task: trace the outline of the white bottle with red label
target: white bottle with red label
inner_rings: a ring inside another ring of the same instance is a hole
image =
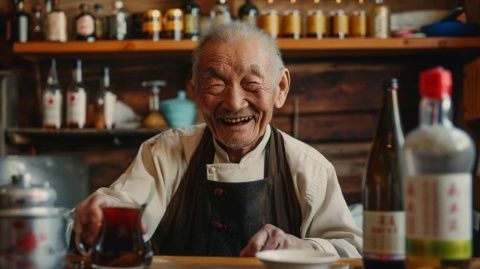
[[[66,122],[68,128],[84,128],[86,123],[87,107],[87,96],[86,89],[82,82],[82,70],[81,61],[77,60],[75,69],[73,73],[73,81],[67,92],[66,101]]]
[[[42,124],[43,128],[48,129],[60,129],[62,122],[62,93],[58,81],[56,69],[56,62],[53,58],[51,65],[50,71],[44,91],[42,95],[42,107],[43,119]]]
[[[452,76],[449,70],[438,67],[423,72],[420,76],[420,92],[422,97],[420,105],[420,125],[406,136],[404,151],[404,156],[406,171],[405,192],[406,234],[406,262],[407,268],[429,268],[460,267],[465,266],[472,254],[472,172],[475,155],[475,147],[471,138],[462,130],[454,126],[450,118],[452,106],[451,98],[452,86]]]

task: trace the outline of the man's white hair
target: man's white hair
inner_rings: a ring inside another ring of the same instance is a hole
[[[209,43],[233,43],[239,40],[248,39],[256,39],[261,41],[264,46],[255,47],[251,49],[264,48],[265,57],[270,58],[273,69],[278,72],[283,69],[284,65],[279,47],[278,46],[275,39],[265,32],[257,28],[246,23],[236,21],[221,26],[213,30],[201,39],[200,43],[194,50],[192,54],[192,81],[196,86],[198,82],[199,62],[200,57],[205,47]]]

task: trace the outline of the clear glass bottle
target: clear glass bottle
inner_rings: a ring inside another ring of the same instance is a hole
[[[220,26],[224,24],[230,23],[232,19],[230,10],[226,0],[217,0],[215,4],[210,12],[210,17],[212,21],[212,27],[215,28]]]
[[[390,35],[390,11],[389,7],[385,4],[383,0],[375,0],[375,2],[371,9],[370,16],[370,23],[369,32],[371,37],[378,38],[388,38]]]
[[[269,34],[274,38],[277,38],[279,34],[280,28],[280,20],[279,15],[276,9],[275,10],[274,1],[272,0],[268,0],[267,3],[268,3],[267,7],[260,12],[260,15],[258,19],[258,27],[264,31]]]
[[[29,36],[31,19],[29,14],[24,9],[25,5],[23,0],[15,0],[15,11],[13,15],[13,19],[11,27],[12,27],[12,37],[14,42],[19,42],[23,43],[28,42],[30,38]]]
[[[60,129],[62,124],[62,91],[58,81],[57,73],[56,68],[56,60],[52,58],[49,74],[47,80],[46,85],[42,94],[42,125],[44,129]]]
[[[76,16],[75,21],[75,36],[76,40],[84,40],[90,42],[95,41],[96,37],[95,30],[95,19],[93,15],[89,11],[89,5],[84,3],[79,5],[80,13]]]
[[[112,129],[114,126],[115,112],[115,108],[117,97],[113,91],[110,85],[110,71],[108,67],[105,67],[102,72],[102,77],[99,89],[95,98],[94,119],[94,127],[97,129]]]
[[[35,5],[33,9],[33,15],[32,19],[30,39],[33,41],[42,41],[45,39],[44,26],[45,25],[44,18],[42,12],[41,6],[39,5]]]
[[[46,35],[46,40],[54,42],[63,42],[67,41],[67,21],[66,16],[64,11],[59,8],[60,0],[53,0],[53,3],[51,12],[48,12],[46,16],[46,25],[45,29]]]
[[[103,5],[100,3],[95,3],[94,6],[95,27],[95,31],[96,39],[99,40],[104,39],[106,36],[106,29],[107,25],[104,14],[103,13]]]
[[[167,127],[167,123],[164,117],[160,111],[160,87],[161,87],[166,85],[165,81],[159,80],[155,81],[146,81],[142,83],[142,87],[151,87],[149,98],[149,112],[145,116],[142,121],[142,127],[147,128],[162,128]]]
[[[199,39],[200,31],[200,6],[193,0],[186,0],[184,6],[183,5],[184,17],[184,38],[190,39],[195,41]]]
[[[109,39],[118,40],[123,40],[127,39],[129,34],[128,29],[128,24],[129,14],[123,10],[124,5],[123,1],[118,0],[114,2],[114,8],[113,13],[108,19],[108,33]]]
[[[436,67],[422,72],[420,76],[420,91],[421,95],[420,110],[420,122],[418,127],[408,134],[405,141],[404,154],[406,171],[405,190],[406,236],[406,264],[408,269],[419,268],[432,268],[461,267],[467,265],[472,253],[472,198],[471,192],[472,184],[472,172],[475,155],[475,147],[471,138],[462,130],[454,126],[451,120],[452,100],[451,102],[452,80],[451,72],[440,67]]]
[[[405,214],[403,208],[403,181],[402,148],[404,144],[404,139],[401,125],[397,95],[398,83],[397,79],[392,79],[385,85],[383,103],[379,119],[362,186],[364,213],[363,221],[364,239],[363,260],[365,269],[389,268],[394,269],[403,269],[405,256]]]
[[[257,20],[259,15],[259,11],[257,7],[253,4],[251,0],[245,0],[244,4],[239,8],[238,13],[238,17],[240,20],[253,26],[257,26]]]
[[[314,0],[314,8],[308,10],[307,15],[307,25],[306,36],[310,38],[314,38],[321,39],[329,35],[328,32],[328,19],[325,15],[323,11],[319,8],[319,4],[320,0]]]
[[[82,64],[81,60],[76,60],[76,67],[73,72],[73,79],[71,84],[67,91],[66,98],[66,123],[68,128],[73,128],[80,129],[84,128],[86,123],[87,107],[87,91],[83,83],[82,74]]]

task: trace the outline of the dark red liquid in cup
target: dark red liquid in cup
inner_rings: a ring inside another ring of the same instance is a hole
[[[142,235],[140,209],[134,208],[106,207],[102,208],[103,216],[103,221],[100,233],[93,247],[91,260],[93,265],[111,267],[120,267],[148,266],[151,262],[153,254],[149,245],[144,242]]]

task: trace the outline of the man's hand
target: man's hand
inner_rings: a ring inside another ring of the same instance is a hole
[[[75,210],[74,230],[77,236],[81,238],[83,242],[92,245],[99,231],[102,222],[103,216],[101,208],[101,205],[105,202],[105,198],[101,195],[94,193],[87,199],[78,204]]]
[[[305,240],[299,238],[290,234],[285,233],[285,232],[277,227],[270,224],[267,224],[250,239],[247,246],[240,252],[240,256],[254,256],[256,252],[263,250],[276,249],[315,249],[314,245]]]

